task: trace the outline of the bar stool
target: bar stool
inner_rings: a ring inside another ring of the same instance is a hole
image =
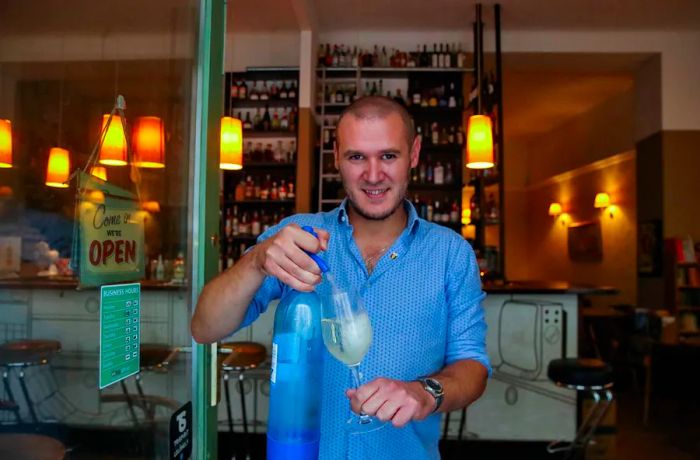
[[[55,354],[61,351],[61,342],[54,340],[30,339],[23,339],[21,340],[13,340],[0,345],[0,367],[4,367],[3,374],[3,383],[10,402],[16,406],[17,402],[12,391],[10,383],[10,376],[14,368],[18,369],[18,380],[24,397],[27,403],[29,412],[33,422],[38,424],[38,418],[35,411],[33,402],[29,394],[25,379],[25,370],[30,367],[48,364],[51,357]],[[21,418],[19,414],[19,410],[15,410],[17,421],[21,423]]]
[[[229,432],[233,434],[233,422],[229,384],[230,372],[238,372],[238,387],[240,395],[241,411],[243,423],[243,428],[245,437],[246,453],[248,453],[250,444],[244,387],[245,372],[256,368],[267,360],[267,349],[262,345],[255,342],[228,342],[220,344],[220,353],[218,359],[218,363],[220,368],[223,373],[224,386]]]
[[[594,403],[572,442],[554,441],[547,446],[547,452],[552,453],[566,451],[564,459],[579,458],[595,433],[597,426],[604,417],[612,402],[613,396],[610,390],[614,383],[612,367],[601,360],[585,358],[552,359],[548,367],[548,377],[558,386],[579,391],[588,391],[593,395]]]

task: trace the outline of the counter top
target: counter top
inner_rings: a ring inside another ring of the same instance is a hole
[[[576,285],[565,282],[539,281],[510,281],[505,283],[501,282],[488,282],[484,283],[483,290],[488,293],[493,294],[524,294],[535,293],[558,294],[597,295],[614,295],[618,293],[618,289],[610,286],[580,285]]]
[[[21,277],[0,279],[0,289],[44,289],[75,290],[78,288],[78,282],[76,278],[68,277],[55,276],[53,277]],[[142,290],[163,290],[168,291],[183,290],[188,287],[185,285],[178,285],[167,282],[161,282],[149,280],[140,281]],[[85,291],[96,289],[96,288],[86,288],[80,289]]]

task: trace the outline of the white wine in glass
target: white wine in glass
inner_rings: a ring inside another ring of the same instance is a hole
[[[322,326],[322,332],[324,343],[331,354],[350,368],[356,389],[362,385],[358,368],[362,360],[368,351],[372,341],[372,327],[368,316],[362,304],[362,300],[355,290],[351,294],[337,289],[330,277],[332,295],[323,299]],[[374,418],[362,413],[357,417],[352,417],[349,421],[352,432],[367,432],[382,428],[385,424]]]

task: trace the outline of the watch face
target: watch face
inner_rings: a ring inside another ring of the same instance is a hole
[[[425,380],[426,385],[436,392],[437,393],[442,392],[443,389],[441,384],[437,381],[434,379],[429,378]]]

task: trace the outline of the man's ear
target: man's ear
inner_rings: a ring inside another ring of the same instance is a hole
[[[411,168],[415,168],[418,166],[420,153],[421,143],[421,136],[415,136],[415,137],[411,146],[410,155],[410,162]]]

